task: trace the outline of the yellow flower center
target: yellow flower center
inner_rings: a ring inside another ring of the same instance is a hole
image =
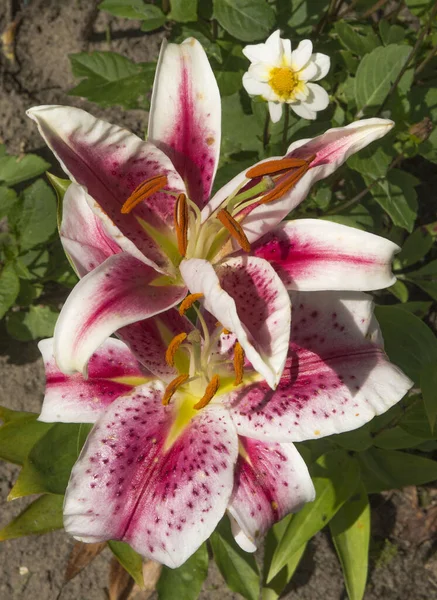
[[[288,99],[292,96],[295,89],[299,82],[299,80],[294,71],[288,67],[276,67],[271,69],[269,83],[274,92],[279,96]]]

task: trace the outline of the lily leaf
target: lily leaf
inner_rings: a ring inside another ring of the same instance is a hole
[[[141,556],[130,547],[127,543],[116,541],[109,541],[108,545],[112,552],[123,567],[132,577],[140,588],[144,588],[143,569],[143,560]]]
[[[52,426],[52,424],[40,422],[36,420],[39,415],[32,413],[19,413],[11,419],[6,419],[3,412],[3,407],[0,407],[0,416],[5,422],[0,428],[0,458],[7,461],[17,464],[22,465],[27,457],[32,448],[36,443]]]
[[[171,569],[164,566],[156,588],[158,593],[159,600],[173,600],[176,598],[180,598],[184,600],[196,600],[200,593],[203,583],[207,576],[209,559],[207,549],[204,543],[183,565],[176,569]]]
[[[43,534],[54,530],[63,528],[63,512],[62,514],[64,496],[60,495],[43,495],[33,502],[22,512],[5,527],[0,532],[0,541],[13,539],[32,534]]]
[[[214,17],[226,31],[236,38],[243,41],[248,42],[256,40],[260,40],[267,37],[275,21],[275,14],[272,7],[264,0],[213,0]]]

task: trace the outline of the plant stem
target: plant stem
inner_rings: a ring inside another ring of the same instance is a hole
[[[395,80],[392,85],[379,110],[377,116],[381,114],[385,107],[389,99],[396,89],[401,79],[409,66],[412,59],[417,53],[420,48],[424,39],[429,33],[431,29],[433,20],[437,12],[437,1],[434,5],[429,17],[428,22],[424,26],[421,31],[414,46],[411,51],[403,67]]]
[[[287,103],[285,106],[285,112],[283,129],[282,140],[282,150],[283,154],[285,154],[288,146],[287,142],[288,136],[288,129],[289,123],[290,109]]]
[[[270,115],[269,110],[267,105],[264,127],[263,132],[263,146],[264,150],[265,150],[269,143],[270,135],[269,131],[270,123]]]
[[[436,55],[437,51],[437,45],[431,49],[431,50],[425,58],[418,66],[415,71],[415,77],[421,72],[432,58]]]
[[[383,5],[387,3],[388,0],[378,0],[375,4],[362,15],[362,18],[366,18],[370,17],[373,13],[377,12]]]

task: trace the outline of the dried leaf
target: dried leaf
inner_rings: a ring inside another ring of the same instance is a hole
[[[129,600],[134,584],[134,580],[129,574],[121,565],[116,558],[112,558],[110,563],[109,582],[109,600]]]
[[[106,544],[105,542],[101,543],[90,543],[76,542],[73,547],[69,557],[64,577],[64,583],[68,582],[78,574],[94,560],[101,552],[104,548]]]

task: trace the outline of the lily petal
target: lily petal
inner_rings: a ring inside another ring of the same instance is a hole
[[[271,388],[275,388],[282,374],[287,353],[291,314],[288,294],[277,274],[267,262],[258,258],[246,257],[230,258],[215,269],[208,261],[200,259],[184,260],[180,266],[181,274],[191,293],[204,293],[204,308],[214,315],[224,327],[235,334],[253,368],[265,378]]]
[[[269,204],[261,204],[251,211],[241,224],[250,242],[254,241],[269,231],[282,220],[285,216],[305,199],[312,185],[316,182],[329,176],[349,158],[354,153],[365,147],[373,141],[382,137],[393,127],[394,123],[385,119],[373,118],[355,122],[345,127],[331,129],[317,138],[300,140],[292,144],[288,149],[286,157],[291,158],[309,158],[312,154],[316,156],[307,172],[290,191],[281,198]],[[217,192],[202,212],[203,221],[223,202],[225,198],[246,181],[247,168]],[[276,160],[281,157],[272,157],[266,160]],[[260,165],[267,161],[260,161]]]
[[[158,274],[154,269],[126,253],[121,253],[110,257],[102,264],[79,281],[65,303],[57,322],[54,337],[55,356],[59,367],[64,373],[81,372],[85,374],[88,360],[102,342],[118,329],[139,320],[151,317],[176,305],[187,294],[184,286],[160,286],[152,285]]]
[[[173,226],[173,211],[175,198],[162,192],[157,192],[134,208],[129,214],[121,214],[121,207],[139,184],[151,177],[158,175],[166,175],[168,180],[167,190],[179,193],[185,190],[185,186],[168,157],[151,143],[145,142],[125,129],[94,117],[81,109],[61,106],[41,106],[30,109],[27,113],[37,124],[41,135],[59,160],[62,167],[75,182],[83,186],[94,201],[91,205],[92,210],[100,216],[102,210],[130,242],[130,246],[122,248],[132,253],[132,246],[136,247],[138,252],[136,256],[144,261],[165,268],[168,259],[139,223],[138,218],[159,230],[165,229],[165,224]]]
[[[46,376],[46,384],[45,395],[41,413],[38,420],[45,422],[84,423],[94,423],[112,402],[120,396],[124,396],[133,390],[135,386],[145,382],[151,377],[139,365],[125,344],[118,340],[108,339],[91,357],[89,362],[88,379],[84,379],[82,375],[77,373],[70,376],[64,375],[57,366],[53,352],[53,338],[43,340],[37,345],[43,356]]]
[[[221,104],[220,95],[215,77],[201,44],[193,38],[188,38],[181,44],[171,44],[163,43],[155,77],[149,120],[148,139],[168,155],[186,184],[189,197],[202,208],[209,197],[217,167],[220,149],[221,123]]]
[[[174,379],[177,374],[177,370],[168,365],[165,359],[166,350],[172,339],[179,334],[192,332],[193,326],[187,318],[180,316],[176,309],[171,309],[145,320],[137,322],[117,330],[117,336],[127,344],[138,361],[157,377],[165,382]],[[188,360],[184,370],[188,372]],[[180,360],[185,360],[181,355]]]
[[[239,434],[255,438],[274,441],[301,441],[352,430],[366,423],[375,416],[384,412],[400,400],[413,384],[397,367],[389,362],[382,349],[368,337],[375,338],[375,333],[371,298],[365,294],[337,292],[296,292],[291,295],[293,307],[293,315],[289,354],[283,376],[276,391],[269,390],[266,384],[255,384],[231,395],[232,414]]]
[[[264,259],[271,264],[281,278],[286,288],[292,290],[310,291],[325,290],[340,290],[363,291],[385,288],[393,284],[396,279],[391,270],[393,255],[401,250],[396,244],[382,237],[339,224],[317,219],[299,219],[281,223],[271,231],[255,242],[252,246],[251,254]]]
[[[139,387],[134,395],[120,398],[110,406],[91,432],[84,449],[72,472],[66,495],[64,509],[64,524],[66,531],[82,541],[93,542],[111,539],[127,541],[139,554],[174,568],[180,566],[211,534],[224,513],[233,488],[233,473],[238,451],[235,429],[226,410],[219,405],[210,405],[196,414],[173,443],[169,443],[169,434],[172,430],[176,416],[173,405],[162,406],[163,387],[158,383]]]
[[[254,551],[260,541],[273,524],[292,512],[297,512],[305,503],[313,501],[315,497],[315,490],[306,464],[293,444],[268,443],[239,436],[240,451],[235,474],[235,486],[228,509],[238,526],[233,525],[233,532],[236,540],[244,550]]]
[[[102,263],[110,256],[122,252],[121,248],[106,231],[102,222],[93,212],[87,202],[85,190],[79,185],[72,183],[66,191],[63,202],[62,220],[60,230],[60,237],[65,251],[73,263],[79,276],[82,277]]]

